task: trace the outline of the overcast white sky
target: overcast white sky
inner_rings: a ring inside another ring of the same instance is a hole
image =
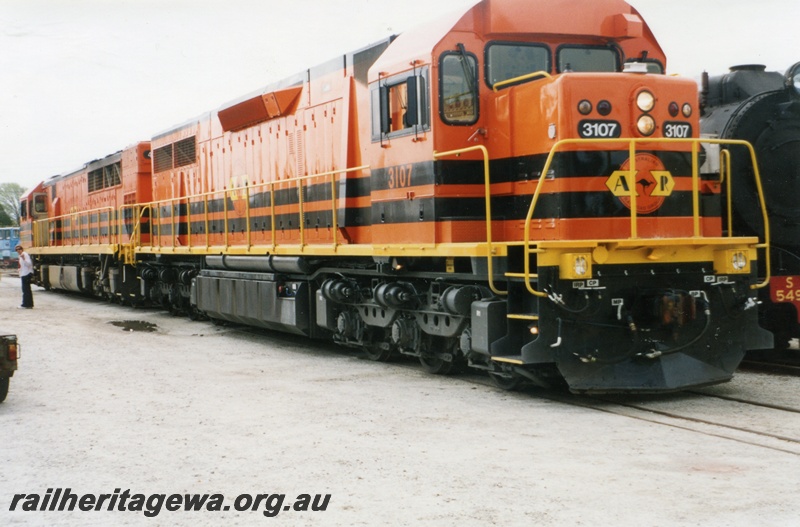
[[[51,176],[77,168],[85,162],[108,155],[291,74],[366,45],[467,4],[466,0],[0,0],[0,183],[13,182],[28,188]],[[800,59],[800,0],[628,0],[643,14],[668,56],[668,71],[697,79],[703,70],[718,75],[734,64],[762,63],[771,71],[784,71]]]

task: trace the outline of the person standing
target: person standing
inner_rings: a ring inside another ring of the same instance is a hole
[[[25,251],[21,245],[17,245],[15,249],[19,256],[19,274],[22,286],[22,304],[19,308],[32,309],[34,306],[31,285],[34,270],[33,269],[33,262],[31,256]]]

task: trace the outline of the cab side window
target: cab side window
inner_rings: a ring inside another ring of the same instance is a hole
[[[34,212],[38,214],[44,213],[47,211],[47,207],[46,196],[42,194],[38,194],[34,196]]]
[[[414,71],[392,76],[382,79],[371,87],[372,117],[372,141],[378,141],[387,138],[414,134],[429,130],[430,126],[427,82],[428,68],[425,67]]]
[[[477,60],[474,55],[462,51],[444,53],[440,59],[440,116],[445,123],[453,125],[465,125],[474,124],[478,118],[478,97]]]

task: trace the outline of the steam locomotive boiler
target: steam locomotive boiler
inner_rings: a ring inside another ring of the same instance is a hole
[[[800,193],[800,63],[796,63],[784,74],[766,71],[763,65],[736,66],[726,74],[705,79],[702,92],[703,108],[700,131],[708,137],[745,140],[752,144],[757,156],[770,219],[772,276],[769,287],[759,292],[761,324],[775,334],[775,344],[778,349],[800,348],[800,210],[795,199]],[[730,207],[731,227],[744,233],[763,235],[763,224],[759,218],[756,189],[752,185],[752,169],[736,163],[736,158],[743,155],[743,151],[731,151],[732,169],[726,166],[727,158],[714,151],[709,153],[703,172],[725,175],[739,190],[731,192]]]
[[[487,372],[500,387],[512,388],[525,379],[543,386],[565,384],[574,392],[660,392],[728,381],[747,350],[771,344],[771,336],[757,326],[756,289],[766,286],[768,269],[759,270],[759,254],[769,237],[723,229],[720,178],[701,176],[697,87],[693,81],[665,75],[666,58],[642,17],[623,0],[482,0],[452,15],[308,69],[150,138],[150,171],[121,168],[119,187],[147,187],[149,193],[117,192],[113,213],[94,215],[88,201],[100,190],[89,188],[72,202],[87,236],[48,236],[65,228],[64,201],[59,216],[53,206],[63,190],[48,182],[25,198],[31,213],[26,231],[45,276],[85,276],[94,291],[139,302],[157,302],[176,311],[333,341],[381,361],[398,354],[416,357],[427,371],[441,375],[467,366]],[[88,186],[90,179],[64,178]],[[754,165],[752,155],[736,162]]]

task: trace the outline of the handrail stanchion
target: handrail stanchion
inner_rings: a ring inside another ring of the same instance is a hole
[[[637,203],[636,180],[636,176],[637,172],[636,167],[636,142],[632,139],[629,143],[629,161],[630,159],[629,173],[630,177],[628,181],[630,199],[631,223],[630,227],[631,239],[638,239],[638,216]]]
[[[492,259],[495,252],[492,239],[491,186],[489,164],[489,156],[488,151],[485,146],[481,145],[443,152],[433,152],[434,159],[451,156],[460,156],[461,154],[480,150],[483,156],[485,205],[486,225],[487,261],[487,268],[489,287],[495,294],[502,295],[508,294],[507,291],[497,289],[494,283],[493,263]]]
[[[696,141],[692,141],[692,149],[691,153],[692,163],[692,199],[693,221],[693,237],[701,237],[700,216],[699,185],[699,168],[698,151],[699,143]]]

